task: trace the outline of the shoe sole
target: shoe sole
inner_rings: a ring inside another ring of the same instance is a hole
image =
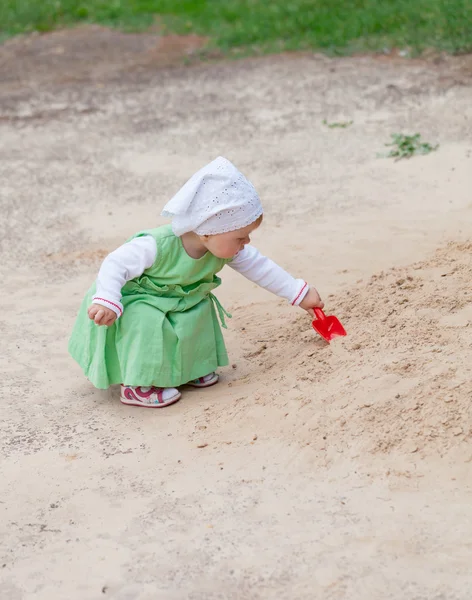
[[[120,396],[120,400],[122,404],[126,405],[147,408],[164,408],[173,404],[177,402],[181,399],[182,395],[180,392],[179,394],[164,402],[159,404],[145,404],[140,402],[127,399]]]
[[[219,376],[215,375],[212,379],[207,382],[203,383],[198,383],[190,382],[186,385],[188,385],[195,388],[205,388],[210,387],[218,383],[219,381]]]

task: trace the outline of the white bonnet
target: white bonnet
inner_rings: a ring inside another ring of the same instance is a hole
[[[195,173],[166,205],[161,215],[172,218],[172,227],[176,236],[180,236],[187,232],[193,231],[199,235],[213,235],[233,231],[248,226],[260,217],[263,212],[259,197],[254,187],[230,161],[222,157],[219,157]]]

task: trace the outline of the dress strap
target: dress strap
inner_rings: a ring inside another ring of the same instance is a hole
[[[227,329],[226,320],[225,322],[225,317],[230,318],[232,318],[232,315],[226,311],[218,299],[214,294],[210,293],[209,296],[215,307],[219,316],[220,321],[223,328]]]

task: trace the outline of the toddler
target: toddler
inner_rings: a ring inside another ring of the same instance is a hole
[[[252,184],[225,158],[219,157],[194,175],[165,207],[162,215],[172,219],[171,224],[138,233],[106,258],[101,267],[96,282],[84,298],[69,344],[69,351],[94,386],[104,389],[113,384],[121,384],[120,402],[129,405],[160,408],[177,402],[181,396],[179,387],[185,384],[200,388],[211,386],[218,382],[217,368],[229,364],[220,325],[225,326],[225,311],[212,291],[222,283],[217,274],[227,265],[259,285],[309,312],[323,304],[317,291],[302,280],[294,278],[250,244],[250,236],[262,223],[263,211],[258,195]]]

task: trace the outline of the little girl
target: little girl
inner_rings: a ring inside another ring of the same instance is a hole
[[[250,245],[250,235],[262,222],[263,210],[257,193],[252,184],[226,159],[219,157],[194,175],[165,207],[162,215],[172,219],[172,224],[138,233],[104,260],[96,281],[84,299],[69,343],[69,350],[88,378],[98,388],[106,389],[113,384],[121,384],[121,402],[129,405],[159,408],[167,406],[181,399],[179,387],[185,384],[200,388],[218,383],[217,367],[229,364],[219,322],[226,328],[224,317],[228,315],[212,292],[222,282],[217,275],[226,264],[259,285],[309,312],[323,304],[317,291],[302,280],[294,278]]]

